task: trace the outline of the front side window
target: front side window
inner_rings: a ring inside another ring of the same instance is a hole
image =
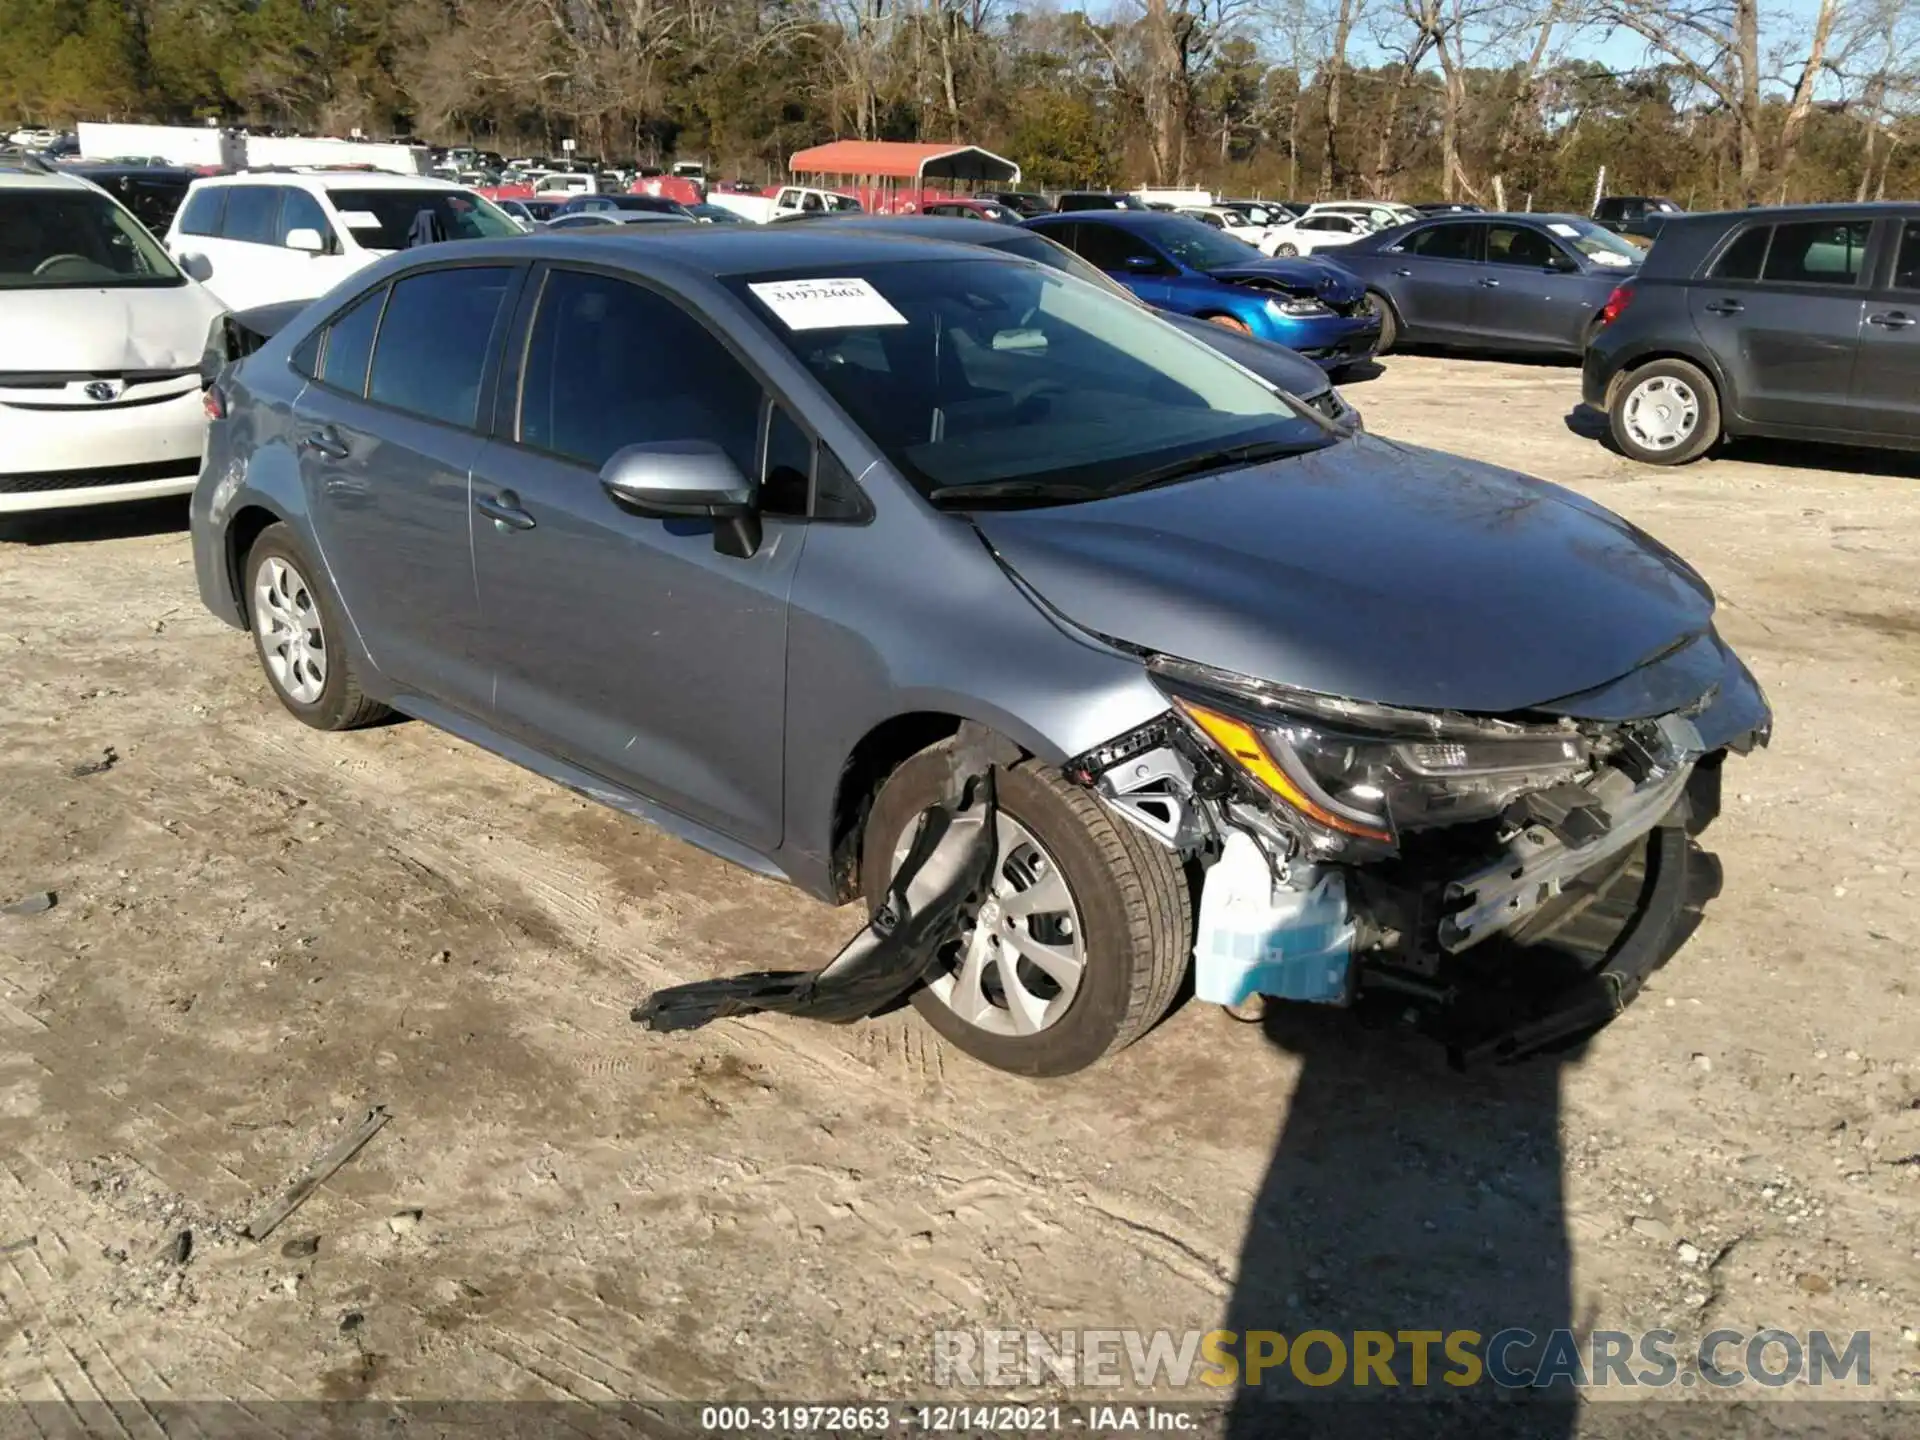
[[[1164,259],[1148,243],[1118,227],[1085,220],[1074,227],[1073,249],[1102,271],[1126,272],[1134,261],[1164,270],[1166,266]]]
[[[1187,216],[1154,225],[1152,233],[1155,242],[1189,268],[1207,272],[1217,269],[1243,265],[1262,258],[1256,248],[1239,239],[1209,228]]]
[[[1443,224],[1418,231],[1408,237],[1401,247],[1405,252],[1427,258],[1444,260],[1471,261],[1478,259],[1478,236],[1480,227],[1473,224]]]
[[[1920,223],[1909,221],[1904,224],[1900,246],[1896,255],[1892,280],[1893,289],[1920,292]]]
[[[237,185],[228,187],[229,193],[222,229],[222,238],[234,241],[263,244],[277,244],[277,221],[281,192],[279,187],[263,185]]]
[[[481,384],[495,328],[514,273],[509,267],[455,267],[410,275],[395,281],[381,324],[369,374],[367,398],[403,411],[451,425],[472,427],[476,422]]]
[[[753,473],[760,420],[761,385],[703,324],[662,295],[626,281],[570,270],[553,270],[545,282],[529,341],[521,392],[518,431],[519,442],[597,470],[620,448],[643,442],[704,440],[721,446],[745,474]]]
[[[6,191],[0,202],[0,289],[22,289],[158,287],[184,284],[184,278],[143,226],[109,197],[89,188],[25,189]]]
[[[470,192],[433,189],[392,188],[330,189],[327,194],[343,225],[362,249],[394,252],[409,247],[416,235],[424,233],[440,240],[503,238],[521,233],[510,217],[486,200]]]
[[[1334,443],[1335,437],[1244,371],[1159,321],[1139,305],[1040,266],[985,258],[975,261],[887,261],[806,273],[733,276],[725,280],[913,484],[940,503],[981,485],[1045,488],[1056,499],[1088,499],[1166,476],[1166,466],[1202,465],[1221,452],[1296,453]]]
[[[318,234],[328,251],[334,250],[332,228],[325,213],[315,198],[304,190],[289,188],[284,192],[279,215],[277,243],[286,246],[288,235],[297,230],[310,230]]]
[[[1766,259],[1762,278],[1766,281],[1808,283],[1849,286],[1858,280],[1871,226],[1871,221],[1842,222],[1822,221],[1776,224]]]
[[[1541,269],[1551,264],[1557,252],[1546,237],[1530,227],[1506,225],[1492,225],[1487,228],[1487,261],[1492,264]]]

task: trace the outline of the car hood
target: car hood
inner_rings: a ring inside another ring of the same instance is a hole
[[[1331,389],[1331,382],[1325,371],[1312,361],[1285,347],[1225,328],[1212,322],[1171,312],[1159,312],[1158,317],[1258,375],[1264,380],[1303,399],[1311,399]]]
[[[1472,461],[1362,435],[1305,455],[1107,500],[1067,506],[974,513],[973,521],[1003,563],[1049,607],[1085,629],[1133,646],[1269,681],[1389,705],[1495,714],[1537,708],[1619,678],[1705,632],[1711,624],[1712,591],[1684,561],[1616,515],[1557,486]]]
[[[1327,264],[1312,259],[1275,257],[1216,268],[1206,272],[1213,279],[1229,283],[1262,282],[1277,283],[1291,292],[1341,304],[1359,299],[1365,289],[1354,278]]]
[[[226,308],[200,286],[190,280],[181,286],[0,291],[0,372],[73,373],[114,373],[133,370],[185,370],[201,364],[213,320]]]

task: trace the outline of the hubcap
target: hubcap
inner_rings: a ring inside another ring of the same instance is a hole
[[[1628,395],[1623,411],[1626,432],[1636,443],[1649,450],[1662,451],[1673,449],[1689,438],[1698,425],[1700,408],[1697,395],[1685,381],[1669,376],[1655,376],[1639,383]]]
[[[257,570],[254,587],[254,619],[267,669],[277,687],[297,704],[317,703],[325,685],[327,664],[321,617],[306,581],[292,565],[277,557],[268,557]]]
[[[966,1023],[993,1034],[1023,1037],[1044,1031],[1063,1018],[1078,991],[1085,968],[1085,949],[1078,908],[1056,861],[1025,826],[1003,810],[996,813],[996,860],[989,896],[968,919],[960,937],[941,952],[940,966],[928,983],[929,992]],[[897,867],[909,851],[916,827],[909,827],[897,844],[892,861]]]

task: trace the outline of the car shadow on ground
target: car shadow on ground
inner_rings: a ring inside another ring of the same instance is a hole
[[[1271,1163],[1251,1210],[1224,1328],[1237,1333],[1236,1353],[1246,1356],[1249,1332],[1278,1332],[1288,1351],[1252,1385],[1244,1373],[1223,1433],[1232,1440],[1288,1433],[1500,1437],[1560,1440],[1578,1429],[1575,1394],[1568,1383],[1530,1387],[1516,1378],[1539,1362],[1547,1337],[1560,1330],[1576,1336],[1583,1358],[1596,1316],[1575,1312],[1564,1183],[1561,1070],[1581,1057],[1589,1037],[1512,1065],[1449,1072],[1439,1047],[1389,1016],[1272,1004],[1260,1023],[1266,1040],[1303,1062]],[[1713,855],[1692,846],[1681,917],[1655,955],[1661,965],[1684,946],[1719,887],[1720,867]],[[1356,1383],[1356,1332],[1379,1332],[1391,1345],[1395,1385]],[[1445,1382],[1467,1371],[1446,1349],[1468,1330],[1487,1371],[1475,1385]],[[1413,1353],[1428,1347],[1425,1385],[1419,1385]],[[1346,1360],[1336,1380],[1307,1383],[1332,1371],[1337,1353]]]
[[[1494,349],[1463,349],[1417,342],[1396,341],[1394,348],[1382,359],[1389,365],[1395,356],[1413,356],[1451,360],[1474,360],[1554,370],[1579,370],[1582,364],[1582,356],[1521,350],[1505,351]]]
[[[94,506],[0,515],[0,543],[15,543],[39,546],[132,538],[187,531],[189,523],[189,498],[183,495]]]
[[[1724,460],[1795,470],[1829,471],[1883,477],[1920,479],[1920,452],[1849,447],[1823,443],[1754,438],[1728,440],[1702,458],[1704,462]],[[1583,402],[1574,406],[1563,419],[1567,429],[1577,436],[1598,443],[1611,452],[1626,458],[1613,440],[1607,414]]]

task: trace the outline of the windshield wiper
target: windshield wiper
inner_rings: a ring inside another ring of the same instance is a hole
[[[1251,443],[1209,451],[1142,472],[1114,486],[1107,487],[1103,493],[1109,496],[1131,493],[1178,481],[1199,474],[1304,453],[1318,446],[1267,441]]]
[[[994,501],[1057,500],[1068,501],[1097,499],[1111,492],[1102,488],[1058,482],[1007,480],[963,483],[939,486],[928,492],[928,500],[937,505],[947,501],[961,501],[969,503]]]

